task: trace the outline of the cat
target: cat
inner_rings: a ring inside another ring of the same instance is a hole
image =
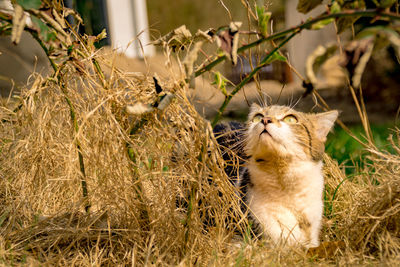
[[[250,217],[260,228],[264,236],[269,238],[277,245],[299,246],[309,248],[318,246],[323,210],[323,192],[324,182],[322,169],[323,165],[322,161],[325,141],[338,116],[338,111],[335,110],[318,114],[298,112],[289,107],[276,105],[264,106],[253,104],[250,109],[246,126],[236,123],[217,124],[214,129],[214,133],[223,153],[224,158],[227,163],[226,172],[238,189],[245,206],[249,211]],[[234,162],[239,157],[239,164]]]

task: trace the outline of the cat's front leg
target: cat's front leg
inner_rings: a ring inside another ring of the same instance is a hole
[[[283,207],[275,207],[271,209],[271,207],[268,209],[263,209],[263,211],[256,209],[253,215],[259,222],[265,236],[273,241],[275,245],[303,246],[310,247],[311,241],[309,229],[305,229],[305,228],[295,215],[287,209]]]

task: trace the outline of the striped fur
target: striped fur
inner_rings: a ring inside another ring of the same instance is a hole
[[[240,189],[241,195],[250,210],[251,218],[258,223],[265,236],[278,245],[314,247],[319,245],[319,234],[321,225],[323,206],[322,196],[323,188],[322,160],[326,138],[338,115],[338,111],[333,111],[316,114],[302,113],[285,106],[271,106],[263,107],[253,104],[250,110],[246,126],[235,123],[228,123],[217,125],[214,131],[221,146],[228,167],[226,170],[232,181]],[[234,154],[239,155],[241,159],[239,165],[235,164]]]

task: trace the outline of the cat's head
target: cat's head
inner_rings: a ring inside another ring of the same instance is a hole
[[[304,160],[321,161],[324,151],[324,145],[327,136],[338,116],[337,110],[317,114],[298,112],[286,106],[279,106],[275,105],[262,107],[254,103],[251,107],[247,124],[246,141],[245,150],[248,156],[252,156],[257,159],[266,160],[269,156],[292,157]]]

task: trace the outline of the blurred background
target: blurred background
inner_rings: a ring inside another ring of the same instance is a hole
[[[84,23],[80,28],[81,34],[98,35],[106,28],[107,38],[96,44],[106,56],[114,59],[116,66],[126,71],[155,74],[161,77],[168,77],[169,73],[165,65],[166,59],[160,47],[155,47],[149,43],[183,24],[194,35],[198,29],[205,30],[227,25],[232,21],[242,21],[241,30],[249,30],[253,25],[254,21],[246,8],[247,3],[254,9],[254,4],[266,7],[272,14],[272,24],[270,32],[276,32],[298,24],[310,17],[325,12],[322,6],[303,16],[296,10],[297,0],[256,0],[250,1],[228,0],[223,1],[215,0],[176,0],[170,1],[148,0],[65,0],[64,5],[75,10],[82,16]],[[384,146],[392,128],[398,125],[397,121],[400,99],[400,68],[393,49],[389,47],[374,54],[368,64],[362,80],[364,100],[377,144]],[[277,61],[263,68],[258,77],[258,82],[250,82],[231,102],[225,115],[225,119],[245,120],[249,104],[260,100],[260,91],[269,102],[290,105],[296,104],[297,109],[305,111],[317,111],[314,99],[310,95],[298,101],[305,91],[297,74],[286,63]],[[45,74],[50,70],[48,62],[40,47],[28,34],[24,34],[21,43],[17,46],[11,44],[9,37],[0,37],[0,87],[3,98],[15,93],[28,81],[33,71]],[[341,110],[341,120],[352,127],[358,135],[362,136],[359,116],[349,90],[346,85],[346,73],[338,66],[338,56],[324,63],[318,75],[317,90],[332,109]],[[330,25],[319,31],[304,31],[293,39],[282,50],[300,76],[304,76],[307,57],[320,45],[325,45],[339,40],[333,25]],[[196,88],[190,96],[198,111],[207,118],[213,118],[225,96],[211,84],[213,76],[196,78]],[[228,62],[223,64],[216,69],[236,85],[251,69],[251,65],[267,52],[260,50],[251,55],[247,54],[239,55],[239,63],[235,66]],[[348,155],[355,153],[354,157],[358,156],[358,145],[350,140],[341,130],[337,129],[337,136],[344,135],[335,142],[328,143],[328,150],[338,158],[349,159]],[[0,9],[13,11],[10,0],[0,0]],[[249,36],[242,36],[239,42],[239,46],[250,42]],[[216,50],[215,45],[204,48],[204,53],[208,54]],[[343,42],[351,35],[349,31],[339,36]],[[370,20],[360,20],[357,25],[370,24]],[[372,5],[374,1],[366,1],[366,5]],[[77,23],[71,19],[70,24]],[[119,54],[114,56],[115,51]]]

